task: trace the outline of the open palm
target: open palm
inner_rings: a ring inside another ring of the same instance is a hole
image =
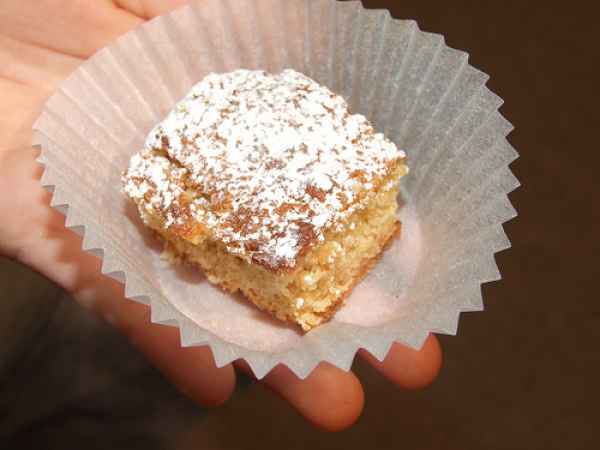
[[[172,382],[193,399],[204,405],[217,405],[228,399],[235,385],[235,369],[230,365],[216,369],[209,349],[203,347],[181,348],[177,329],[151,324],[147,307],[123,299],[123,289],[119,283],[100,274],[100,261],[81,250],[81,239],[64,227],[64,217],[49,207],[50,196],[39,184],[41,169],[35,160],[39,152],[30,146],[32,125],[49,95],[80,63],[109,42],[142,22],[181,4],[183,0],[2,0],[0,6],[0,193],[0,253],[30,266],[66,289],[79,302],[103,317],[123,332]],[[354,374],[323,363],[305,380],[300,380],[285,367],[278,366],[262,381],[284,398],[308,420],[325,429],[334,430],[350,426],[360,414],[364,399],[361,384]],[[441,354],[436,339],[431,335],[420,352],[395,344],[384,362],[380,363],[366,353],[360,354],[400,387],[415,388],[425,386],[434,378],[440,368]],[[236,363],[239,369],[248,371],[243,363]]]

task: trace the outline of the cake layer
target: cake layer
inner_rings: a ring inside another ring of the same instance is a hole
[[[172,258],[200,266],[210,281],[231,292],[240,291],[256,305],[283,320],[299,324],[304,330],[308,330],[328,320],[354,286],[368,271],[378,258],[386,244],[399,229],[399,224],[395,214],[397,189],[392,188],[373,197],[364,209],[356,212],[344,223],[344,231],[329,230],[325,235],[324,241],[306,252],[296,269],[291,272],[275,273],[259,265],[250,263],[227,251],[222,243],[207,238],[195,245],[174,235],[158,229],[167,243],[166,249]]]

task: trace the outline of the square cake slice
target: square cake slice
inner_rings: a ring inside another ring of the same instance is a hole
[[[344,99],[307,77],[290,69],[273,75],[262,71],[237,70],[229,73],[208,75],[151,131],[142,150],[134,155],[124,176],[124,191],[137,205],[143,222],[164,238],[167,250],[174,258],[199,266],[210,281],[231,292],[240,291],[257,306],[282,320],[293,322],[308,330],[330,319],[357,282],[365,275],[400,226],[396,216],[399,178],[407,172],[404,153],[375,129],[364,116],[351,113]]]

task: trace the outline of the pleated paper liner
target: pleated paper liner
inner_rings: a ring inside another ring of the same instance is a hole
[[[364,9],[358,1],[340,3],[332,0],[203,0],[145,24],[116,41],[83,64],[49,100],[34,127],[45,167],[42,183],[54,191],[52,205],[67,214],[66,226],[83,235],[83,249],[103,258],[102,272],[125,283],[125,297],[151,305],[153,322],[178,326],[184,346],[209,345],[219,366],[243,357],[259,379],[280,362],[304,378],[322,360],[348,370],[358,348],[364,348],[382,360],[394,341],[419,349],[429,332],[456,334],[460,312],[482,310],[481,284],[501,278],[493,254],[510,246],[501,224],[517,215],[506,196],[519,185],[508,166],[518,155],[505,139],[512,126],[497,112],[502,101],[485,87],[488,76],[468,65],[468,54],[447,47],[442,36],[421,31],[414,21],[393,20],[387,11]],[[354,112],[362,113],[408,154],[411,173],[402,180],[401,216],[404,232],[331,322],[303,335],[297,329],[275,321],[240,298],[228,295],[210,285],[199,271],[172,267],[160,259],[160,248],[137,218],[137,212],[121,192],[120,176],[132,154],[140,148],[147,133],[195,83],[209,73],[230,71],[238,68],[261,69],[276,72],[288,67],[303,72],[347,98]]]

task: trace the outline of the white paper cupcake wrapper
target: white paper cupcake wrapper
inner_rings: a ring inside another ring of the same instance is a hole
[[[455,334],[460,312],[483,310],[481,284],[501,278],[493,254],[510,246],[501,224],[517,215],[506,195],[520,185],[507,167],[518,155],[505,139],[512,126],[497,112],[502,101],[485,87],[488,76],[467,64],[467,54],[447,47],[442,36],[420,31],[414,21],[393,20],[387,11],[363,9],[359,1],[339,3],[332,0],[204,0],[154,20],[130,32],[83,64],[49,100],[34,127],[45,170],[41,183],[53,191],[52,205],[66,214],[66,226],[84,236],[83,249],[103,258],[102,272],[124,283],[126,297],[150,305],[152,321],[178,326],[183,346],[209,345],[219,367],[239,358],[245,359],[259,379],[281,362],[304,378],[323,360],[348,370],[358,348],[365,348],[381,361],[394,341],[419,349],[429,332]],[[359,285],[333,321],[306,334],[268,319],[254,308],[211,287],[198,273],[182,272],[160,261],[159,250],[141,225],[136,212],[120,192],[120,175],[151,129],[193,85],[210,72],[223,72],[243,67],[277,72],[287,67],[302,71],[346,98],[354,111],[365,115],[408,153],[411,173],[403,179],[403,233],[364,282]]]

